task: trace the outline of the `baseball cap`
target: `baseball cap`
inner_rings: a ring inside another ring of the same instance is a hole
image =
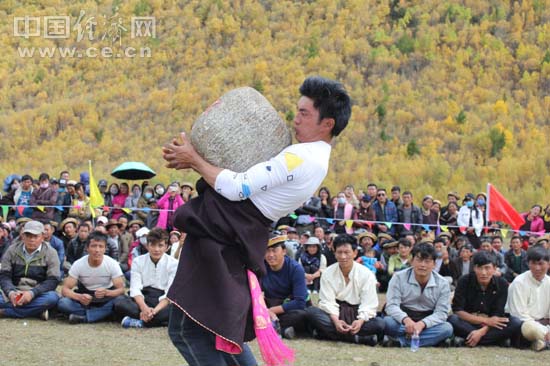
[[[25,225],[23,229],[23,233],[28,233],[36,235],[42,234],[44,231],[44,225],[41,223],[37,221],[30,221],[25,224]]]

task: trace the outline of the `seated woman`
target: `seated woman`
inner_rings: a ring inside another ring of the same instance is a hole
[[[304,250],[300,256],[299,261],[300,265],[304,268],[306,283],[308,291],[319,292],[320,286],[320,279],[322,272],[326,269],[327,265],[326,257],[322,254],[320,240],[315,237],[311,237],[304,243]]]

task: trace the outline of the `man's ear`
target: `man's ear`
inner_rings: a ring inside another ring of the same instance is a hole
[[[335,120],[332,118],[325,118],[322,120],[322,124],[327,127],[327,128],[331,132],[335,125]]]

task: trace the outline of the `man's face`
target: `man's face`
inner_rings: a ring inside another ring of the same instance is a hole
[[[423,259],[418,256],[418,255],[413,258],[413,259],[411,264],[413,268],[414,274],[418,277],[424,278],[430,275],[431,271],[435,268],[435,261],[431,258],[427,258]]]
[[[161,258],[168,248],[167,243],[163,240],[161,241],[156,243],[148,242],[147,247],[150,256],[152,260],[156,262],[157,261]]]
[[[109,225],[108,231],[109,235],[113,237],[118,235],[119,233],[119,227],[116,225],[111,225],[110,227]]]
[[[267,250],[264,258],[270,267],[273,268],[277,269],[278,268],[282,265],[284,261],[284,257],[286,253],[286,249],[284,249],[279,245],[275,245],[277,246],[267,248]]]
[[[302,95],[297,104],[298,111],[294,120],[294,127],[296,139],[299,143],[316,141],[320,140],[321,132],[321,126],[319,116],[319,111],[314,106],[313,100]]]
[[[140,225],[138,224],[134,224],[132,225],[131,225],[129,229],[129,233],[133,235],[136,231],[140,229]]]
[[[288,232],[287,235],[290,241],[291,240],[296,240],[297,242],[298,238],[298,234],[295,232]]]
[[[34,251],[39,247],[43,240],[43,234],[37,234],[39,235],[28,233],[23,233],[23,241],[26,249],[28,253],[32,253]]]
[[[64,173],[60,175],[60,179],[69,180],[69,173],[65,173],[67,172]]]
[[[87,239],[89,235],[90,231],[88,226],[86,225],[82,226],[78,229],[78,236],[81,241],[83,241]]]
[[[71,222],[70,222],[66,224],[65,225],[63,229],[63,230],[67,236],[72,237],[75,235],[76,229],[75,225]]]
[[[367,188],[367,192],[370,197],[376,197],[377,189],[375,186],[368,186]]]
[[[120,217],[118,221],[119,224],[121,224],[121,229],[119,230],[124,231],[126,229],[128,222],[127,218],[125,217]]]
[[[398,201],[400,197],[400,192],[398,191],[393,191],[392,190],[391,195],[393,201]]]
[[[322,227],[317,227],[316,229],[315,227],[314,233],[315,237],[316,237],[321,241],[325,240],[324,239],[324,231]]]
[[[482,250],[491,253],[493,249],[491,243],[490,243],[486,241],[480,244],[480,250]]]
[[[411,251],[411,247],[405,245],[399,244],[398,249],[399,253],[402,258],[407,258]]]
[[[354,259],[357,254],[357,250],[353,250],[351,244],[347,244],[343,245],[339,245],[335,251],[335,256],[338,263],[341,269],[341,270],[345,270],[349,269],[353,265]]]
[[[309,236],[302,234],[300,237],[300,244],[302,245],[306,244],[305,243],[309,238]]]
[[[105,193],[107,189],[107,186],[105,185],[100,185],[99,188],[100,193]]]
[[[380,203],[385,203],[387,200],[386,192],[381,190],[380,189],[377,193],[377,198]]]
[[[528,265],[531,272],[534,278],[539,281],[542,281],[547,273],[549,268],[550,268],[550,264],[548,261],[542,260],[538,260],[540,261],[529,261]]]
[[[499,238],[494,238],[492,241],[492,246],[495,251],[500,252],[502,248],[502,240]]]
[[[476,275],[477,280],[479,284],[485,287],[486,286],[490,283],[491,279],[496,271],[496,268],[494,264],[490,263],[487,264],[479,266],[474,266],[474,271]]]
[[[464,262],[469,261],[472,255],[472,251],[468,249],[464,249],[464,247],[460,252],[460,256]]]
[[[87,250],[89,255],[92,260],[96,261],[100,261],[103,257],[106,251],[106,242],[99,240],[92,239],[89,244]]]
[[[21,187],[24,191],[28,191],[31,188],[32,184],[32,180],[28,179],[27,180],[23,180],[21,183]]]
[[[346,186],[344,192],[346,197],[352,197],[353,193],[354,195],[354,190],[352,186]]]
[[[457,202],[457,198],[453,195],[448,195],[447,200],[448,198],[448,203],[452,203],[451,202],[455,203]]]
[[[409,194],[404,194],[402,197],[403,202],[406,207],[410,206],[412,202],[412,196]]]
[[[54,231],[51,225],[44,225],[44,239],[45,241],[49,241],[50,240],[52,236]]]
[[[519,251],[521,249],[522,245],[521,240],[519,238],[515,238],[511,240],[510,245],[511,249],[515,251]]]

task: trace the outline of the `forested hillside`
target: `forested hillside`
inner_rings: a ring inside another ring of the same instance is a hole
[[[428,192],[443,200],[448,190],[481,192],[490,181],[522,211],[535,202],[546,204],[550,199],[550,0],[490,1],[319,0],[315,1],[255,0],[155,0],[71,1],[53,0],[29,1],[1,0],[0,5],[0,178],[13,172],[37,174],[44,170],[56,174],[67,167],[75,177],[93,159],[95,178],[106,177],[115,166],[126,160],[143,161],[156,170],[160,181],[183,180],[182,173],[164,169],[160,147],[181,130],[189,130],[195,118],[224,92],[247,84],[262,92],[289,123],[293,121],[299,85],[306,76],[317,74],[343,81],[354,99],[352,122],[335,144],[327,184],[334,192],[350,182],[363,189],[369,181],[389,188],[393,183],[412,190],[417,198]],[[72,32],[68,39],[15,36],[14,17],[69,16],[73,26],[83,10],[82,24],[95,15],[97,33],[110,27],[114,21],[126,28],[120,40],[91,38]],[[101,47],[113,43],[113,47],[151,48],[150,57],[22,57],[17,49],[28,47]],[[156,37],[130,37],[130,19],[135,16],[152,16],[156,22]]]

